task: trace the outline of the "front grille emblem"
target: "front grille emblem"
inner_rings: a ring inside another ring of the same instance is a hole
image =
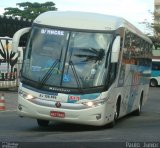
[[[55,106],[58,108],[62,107],[61,106],[61,103],[60,102],[56,102]]]

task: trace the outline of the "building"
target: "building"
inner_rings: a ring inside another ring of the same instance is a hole
[[[156,24],[160,24],[160,0],[154,0],[154,23]]]

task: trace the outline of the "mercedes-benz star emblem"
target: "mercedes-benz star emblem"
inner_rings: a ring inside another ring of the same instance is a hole
[[[56,102],[55,106],[58,108],[62,107],[61,106],[61,103],[60,102]]]

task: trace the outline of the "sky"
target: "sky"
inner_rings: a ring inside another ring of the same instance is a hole
[[[55,3],[56,9],[57,7],[59,11],[73,10],[71,11],[80,11],[93,12],[105,14],[113,15],[125,18],[127,20],[137,27],[138,28],[143,32],[146,33],[150,33],[150,32],[145,26],[142,22],[150,22],[150,24],[153,20],[153,17],[151,13],[149,13],[154,11],[154,0],[39,0],[0,0],[0,13],[1,15],[4,11],[4,8],[11,7],[17,7],[16,4],[16,3],[29,2],[35,2],[42,3],[47,1],[51,1]]]

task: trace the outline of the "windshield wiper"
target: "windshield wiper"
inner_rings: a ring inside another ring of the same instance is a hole
[[[58,69],[59,71],[60,67],[60,63],[59,65],[60,61],[61,61],[63,48],[61,48],[61,51],[59,59],[56,59],[55,62],[53,62],[52,66],[50,68],[47,72],[42,79],[39,84],[39,87],[42,88],[46,82],[50,77],[52,73],[52,72],[57,65],[58,64],[59,64]]]
[[[42,79],[39,84],[39,87],[42,88],[46,82],[50,77],[52,72],[58,63],[60,63],[60,59],[56,59],[55,63],[54,61],[53,63],[49,70],[47,72]]]
[[[76,71],[75,67],[72,61],[70,59],[69,64],[70,66],[71,64],[71,68],[73,72],[77,85],[80,91],[80,93],[84,92],[82,90],[81,84],[79,80],[78,75]]]

